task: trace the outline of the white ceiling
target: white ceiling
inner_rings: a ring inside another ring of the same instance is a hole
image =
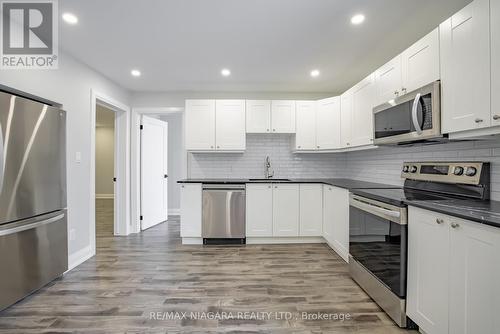
[[[431,30],[471,0],[194,0],[60,0],[60,13],[70,11],[78,16],[80,22],[72,27],[60,21],[61,48],[124,87],[133,91],[278,92],[319,92],[340,93]],[[349,20],[354,13],[363,13],[366,17],[365,23],[354,27]],[[140,78],[132,78],[129,71],[136,67],[143,73]],[[220,70],[225,67],[231,69],[232,75],[226,78],[220,75]],[[317,67],[321,72],[320,77],[313,79],[308,73]]]

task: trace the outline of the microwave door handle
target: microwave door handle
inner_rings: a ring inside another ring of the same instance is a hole
[[[422,129],[418,121],[418,115],[417,117],[418,108],[418,104],[420,100],[422,94],[418,93],[415,98],[413,102],[412,111],[412,121],[418,135],[422,134]]]

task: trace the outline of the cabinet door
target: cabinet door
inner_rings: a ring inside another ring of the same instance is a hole
[[[316,150],[316,101],[296,101],[296,127],[295,150]]]
[[[491,92],[500,92],[500,1],[494,0],[491,3],[491,13],[490,17],[491,21],[491,77]],[[500,94],[494,93],[492,96],[491,116],[492,114],[492,125],[496,126],[500,126]]]
[[[273,236],[273,203],[272,184],[246,184],[246,237],[269,237]]]
[[[246,145],[246,135],[245,124],[246,120],[245,115],[245,100],[216,100],[216,150],[244,150]]]
[[[296,129],[295,117],[296,115],[296,108],[295,101],[288,101],[285,100],[281,101],[272,101],[271,106],[271,115],[272,133],[295,133]]]
[[[375,89],[374,79],[374,75],[372,74],[354,87],[353,92],[352,122],[351,126],[352,130],[351,132],[352,138],[352,146],[370,145],[373,141],[373,113]]]
[[[341,128],[340,97],[333,97],[327,99],[319,100],[317,104],[316,123],[316,143],[319,149],[335,149],[340,148]]]
[[[500,322],[498,315],[500,308],[500,262],[499,258],[500,250],[500,229],[449,217],[451,222],[450,237],[451,246],[449,289],[450,287],[449,333],[458,334],[491,334],[498,333]]]
[[[295,237],[299,235],[299,185],[295,184],[275,184],[273,187],[273,236],[278,237]]]
[[[491,123],[490,98],[490,86],[489,7],[489,0],[475,0],[440,25],[441,61],[442,101],[442,122],[443,132],[447,133],[488,127]]]
[[[299,184],[300,193],[299,222],[299,236],[322,236],[322,204],[323,197],[321,184]]]
[[[335,222],[336,217],[335,204],[335,198],[333,192],[333,186],[323,185],[323,236],[330,245],[333,245],[334,241],[334,236],[333,232],[334,228],[333,226]]]
[[[449,285],[449,249],[450,245],[449,234],[449,225],[444,216],[428,211],[409,206],[408,238],[407,301],[407,315],[420,326],[423,331],[428,334],[437,334],[448,333],[448,307]]]
[[[352,112],[353,102],[352,104],[353,97],[352,90],[350,90],[341,95],[341,130],[340,128],[341,136],[341,147],[346,148],[350,147],[352,142]]]
[[[347,262],[349,253],[349,192],[348,190],[336,187],[331,187],[332,196],[331,197],[334,212],[333,229],[333,243],[332,245],[335,251]]]
[[[269,133],[271,130],[271,101],[267,100],[246,100],[246,133]]]
[[[439,46],[439,28],[436,28],[430,33],[418,41],[402,53],[402,72],[403,84],[402,93],[410,92],[423,86],[440,79]]]
[[[193,184],[187,183],[181,185],[180,199],[181,203],[180,213],[181,215],[181,226],[180,233],[181,237],[195,237],[202,238],[202,184]]]
[[[215,150],[215,124],[216,120],[215,105],[215,100],[186,100],[185,119],[185,144],[187,150]]]
[[[399,55],[381,67],[375,72],[376,88],[376,106],[396,98],[400,95],[403,94],[401,89],[403,85],[402,76],[402,61],[401,55]]]

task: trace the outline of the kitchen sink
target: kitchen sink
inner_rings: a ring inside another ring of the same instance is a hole
[[[275,181],[276,182],[284,182],[291,181],[290,179],[280,178],[253,178],[255,179],[250,178],[249,181],[267,182],[271,182]]]

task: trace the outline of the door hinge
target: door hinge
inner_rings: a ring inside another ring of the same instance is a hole
[[[164,178],[168,178],[168,175],[166,174],[165,173]]]
[[[143,130],[144,129],[143,125],[140,125],[140,130]]]
[[[143,216],[141,214],[140,218],[141,222],[143,220]]]

